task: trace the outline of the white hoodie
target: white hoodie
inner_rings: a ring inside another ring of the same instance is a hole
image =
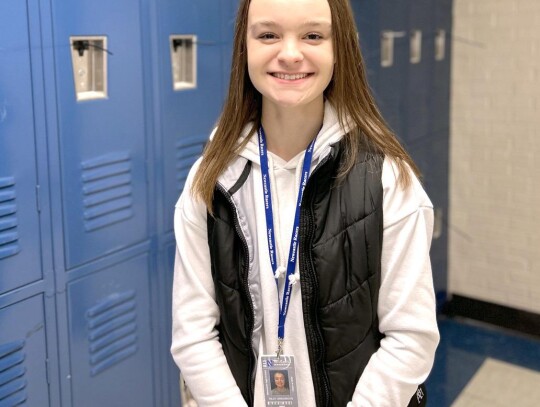
[[[435,305],[429,253],[433,223],[432,205],[414,174],[412,185],[405,190],[397,184],[398,170],[389,159],[385,159],[382,172],[384,224],[383,229],[382,270],[378,309],[379,329],[385,336],[378,351],[373,355],[359,381],[349,407],[386,407],[407,406],[418,385],[425,380],[432,366],[439,337],[435,317]],[[206,236],[206,207],[189,193],[198,162],[192,168],[182,195],[176,205],[175,230],[177,245],[173,294],[173,339],[171,353],[200,406],[246,406],[227,364],[215,328],[220,321],[209,264],[209,251]],[[255,304],[263,315],[262,326],[256,326],[255,336],[260,338],[258,353],[259,357],[255,387],[255,407],[264,407],[260,355],[275,354],[277,345],[278,294],[269,259],[258,144],[255,134],[239,156],[252,162],[252,173],[246,182],[253,182],[253,206],[245,210],[254,212],[252,229],[259,235],[255,239],[259,276],[261,304]],[[268,155],[278,265],[286,265],[290,242],[304,151],[287,162],[272,154]],[[285,327],[284,353],[295,356],[299,407],[316,406],[303,320],[300,284],[296,284],[293,289]],[[315,144],[312,165],[312,171],[330,151],[331,145],[339,141],[346,132],[339,125],[334,109],[327,103],[325,107],[324,121]]]

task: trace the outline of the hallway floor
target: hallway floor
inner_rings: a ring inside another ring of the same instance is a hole
[[[439,323],[441,341],[436,356],[435,365],[427,382],[428,394],[428,406],[433,407],[540,407],[540,339],[468,320],[440,318]]]

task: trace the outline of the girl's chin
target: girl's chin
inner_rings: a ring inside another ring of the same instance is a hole
[[[263,97],[263,105],[266,105],[266,107],[273,107],[279,109],[288,109],[311,108],[315,108],[325,103],[324,102],[323,94],[318,97],[313,99],[309,99],[304,97],[298,97],[298,95],[294,95],[297,97],[289,97],[271,98]]]

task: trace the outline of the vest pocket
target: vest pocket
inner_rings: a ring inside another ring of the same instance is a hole
[[[234,226],[217,217],[213,221],[213,226],[209,235],[209,244],[211,256],[212,274],[215,283],[218,282],[228,287],[229,289],[240,290],[239,263],[241,259],[242,248],[238,239],[234,239]]]
[[[244,352],[247,350],[242,345],[246,343],[245,315],[241,295],[239,291],[228,286],[219,280],[216,285],[216,298],[220,311],[220,321],[218,329],[226,342]]]
[[[364,281],[361,285],[352,291],[347,293],[339,299],[320,308],[319,316],[321,329],[326,347],[326,363],[331,362],[344,356],[356,349],[363,342],[370,331],[372,326],[372,313],[371,296],[368,281]]]

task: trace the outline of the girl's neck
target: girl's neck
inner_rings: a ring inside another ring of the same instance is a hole
[[[309,105],[295,108],[277,107],[276,105],[263,102],[262,111],[262,125],[264,129],[266,137],[268,150],[286,161],[288,161],[307,148],[309,144],[318,133],[323,123],[324,109],[324,103],[322,99]]]

